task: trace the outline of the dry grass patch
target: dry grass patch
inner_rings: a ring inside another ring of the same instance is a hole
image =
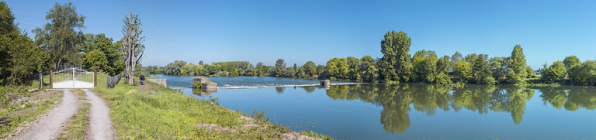
[[[26,127],[32,124],[32,122],[38,118],[43,114],[47,113],[47,111],[60,103],[63,96],[62,91],[43,91],[34,92],[28,93],[24,87],[0,87],[0,138],[4,138],[8,137],[13,136],[21,132]]]

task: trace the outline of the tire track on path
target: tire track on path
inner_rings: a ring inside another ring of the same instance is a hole
[[[24,132],[18,137],[15,139],[38,140],[55,139],[63,129],[63,125],[75,114],[80,106],[77,99],[76,95],[69,90],[64,88],[63,92],[63,96],[61,104],[56,107],[52,109],[44,116],[32,127]]]
[[[113,139],[115,134],[113,130],[112,123],[110,115],[110,109],[102,99],[96,95],[97,94],[86,89],[82,91],[84,91],[87,96],[87,98],[91,104],[90,112],[89,117],[90,115],[90,126],[88,132],[88,139],[104,140],[108,140]]]

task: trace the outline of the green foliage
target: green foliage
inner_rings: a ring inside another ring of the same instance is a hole
[[[376,63],[372,57],[369,55],[365,55],[367,56],[363,56],[360,61],[361,61],[360,72],[362,76],[362,81],[369,82],[376,82],[379,77],[379,74],[378,69]]]
[[[77,13],[76,9],[71,2],[60,5],[58,2],[47,12],[46,19],[51,22],[46,24],[41,28],[37,28],[31,31],[35,34],[35,42],[36,46],[40,46],[43,50],[49,52],[49,61],[53,63],[50,67],[51,69],[62,68],[65,63],[76,65],[82,64],[83,57],[81,53],[80,54],[82,48],[78,46],[84,42],[85,36],[81,30],[85,27],[84,25],[85,17]],[[78,31],[74,30],[78,29]]]
[[[305,64],[300,67],[300,70],[304,72],[305,76],[304,78],[306,78],[310,79],[318,75],[317,72],[317,64],[316,66],[315,62],[309,61],[305,63],[303,63]]]
[[[264,111],[259,111],[255,109],[254,109],[251,117],[258,121],[260,123],[265,123],[269,122],[270,119],[269,118],[265,116],[265,111],[263,110]]]
[[[248,129],[243,129],[249,121],[241,118],[241,114],[217,105],[211,105],[211,101],[217,102],[217,99],[208,101],[195,99],[186,95],[177,93],[177,91],[149,82],[155,88],[148,90],[137,89],[136,87],[127,85],[122,82],[118,83],[115,88],[105,88],[105,75],[99,73],[98,84],[102,84],[92,90],[98,93],[102,99],[108,102],[111,109],[111,115],[116,133],[118,133],[118,139],[221,139],[281,139],[282,134],[291,131],[286,127],[265,122],[261,123],[259,127],[252,127]],[[201,124],[208,124],[232,130],[233,131],[219,131],[196,127]],[[153,90],[156,94],[153,96],[148,96]],[[266,118],[263,111],[261,118]]]
[[[192,82],[193,91],[194,90],[200,90],[198,91],[202,90],[203,86],[203,85],[204,84],[199,81],[194,81],[196,82]]]
[[[164,68],[164,74],[167,75],[181,75],[182,68],[186,65],[186,62],[182,60],[175,60],[174,62],[167,64]]]
[[[325,66],[321,65],[317,65],[316,69],[317,75],[319,75],[324,72],[325,68]]]
[[[542,78],[542,80],[548,83],[552,83],[561,82],[565,77],[567,73],[567,71],[564,63],[560,61],[557,61],[555,62],[547,68],[542,70],[544,70],[544,71],[541,78]]]
[[[1,1],[0,4],[0,85],[20,85],[24,84],[28,81],[27,77],[32,77],[36,72],[40,72],[45,67],[47,67],[46,63],[47,57],[46,53],[39,48],[34,46],[33,41],[29,38],[25,32],[21,32],[14,22],[15,18],[5,1]]]
[[[505,82],[505,80],[507,72],[509,58],[505,57],[494,57],[490,58],[490,64],[492,68],[493,74],[493,78],[495,79],[496,83],[501,83]]]
[[[569,69],[573,66],[579,64],[581,64],[581,62],[577,56],[573,55],[565,57],[564,61],[562,62],[565,64],[565,68],[568,69]]]
[[[359,68],[361,64],[360,60],[358,58],[350,56],[347,57],[348,67],[348,79],[353,80],[360,80],[361,78],[361,76],[359,72]]]
[[[450,60],[451,58],[451,65],[448,71],[451,72],[452,72],[455,67],[456,63],[460,60],[464,60],[464,58],[462,54],[460,52],[456,51],[451,57]]]
[[[410,78],[412,67],[410,63],[410,56],[409,52],[411,43],[411,39],[406,33],[402,31],[399,32],[393,31],[385,33],[384,38],[381,42],[381,51],[383,55],[378,65],[381,72],[382,77],[387,81],[408,81]]]
[[[87,58],[88,54],[96,50],[102,52],[103,55],[105,55],[106,65],[98,68],[101,71],[107,72],[112,76],[116,75],[122,72],[124,65],[124,61],[122,61],[122,52],[118,49],[121,47],[121,43],[113,43],[113,39],[107,37],[103,34],[92,35],[94,34],[86,34],[86,40],[80,45],[85,55],[84,58]],[[85,60],[84,67],[88,69],[93,69],[94,64]]]
[[[528,78],[536,78],[536,75],[533,69],[529,66],[527,67],[526,68],[526,73],[528,74],[527,77]]]
[[[465,59],[470,63],[471,69],[472,67],[471,72],[470,82],[478,84],[495,84],[495,79],[491,76],[493,75],[492,71],[491,66],[488,60],[488,55],[484,54],[470,54],[465,57]]]
[[[581,64],[573,65],[569,71],[568,69],[568,72],[569,78],[574,85],[588,86],[592,86],[596,85],[596,62],[591,60],[587,60],[589,61],[586,61]]]
[[[104,53],[99,50],[94,50],[85,54],[85,58],[84,59],[85,63],[89,65],[92,69],[100,69],[105,70],[107,66],[108,62]]]
[[[512,84],[524,84],[525,82],[525,78],[527,77],[526,68],[527,67],[526,62],[525,55],[523,54],[523,50],[521,46],[520,45],[516,45],[513,50],[511,54],[510,62],[509,63],[507,75],[507,82],[511,83]]]
[[[273,74],[277,77],[279,77],[282,72],[281,73],[282,69],[284,69],[286,67],[286,63],[285,63],[284,59],[279,59],[276,61],[275,68],[275,74]]]
[[[472,78],[472,67],[467,61],[463,60],[459,60],[456,64],[453,71],[455,80],[461,82],[466,82]]]

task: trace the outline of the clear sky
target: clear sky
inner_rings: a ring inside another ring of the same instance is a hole
[[[123,36],[121,32],[125,15],[130,12],[138,14],[143,24],[146,49],[142,64],[163,66],[175,60],[182,60],[195,64],[202,60],[207,63],[222,61],[246,60],[254,64],[261,62],[267,65],[274,65],[278,58],[284,59],[288,65],[301,65],[310,60],[318,64],[325,64],[330,58],[352,56],[360,58],[365,55],[370,55],[374,58],[381,57],[380,43],[385,33],[392,30],[405,31],[412,40],[410,54],[423,49],[436,51],[438,55],[451,55],[458,51],[465,55],[472,53],[482,53],[491,56],[509,56],[515,45],[520,44],[523,48],[528,64],[536,69],[546,62],[551,63],[570,55],[576,55],[583,61],[596,58],[596,1],[581,0],[577,1],[537,0],[533,1],[503,0],[496,1],[480,0],[397,1],[313,0],[212,0],[185,1],[179,0],[150,0],[84,1],[73,1],[78,13],[86,16],[84,33],[104,33],[115,40]],[[45,16],[56,1],[8,0],[7,3],[12,9],[20,28],[29,31],[46,23]],[[57,1],[62,4],[69,1]]]

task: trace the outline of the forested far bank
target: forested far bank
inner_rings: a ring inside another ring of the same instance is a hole
[[[210,64],[204,64],[201,60],[197,65],[180,60],[170,63],[164,67],[152,66],[147,67],[149,72],[153,74],[200,76],[225,76],[229,77],[240,76],[264,76],[294,78],[342,80],[347,80],[376,83],[381,82],[387,83],[414,82],[432,83],[447,85],[455,83],[462,84],[511,84],[520,85],[544,83],[549,84],[554,83],[572,85],[592,86],[596,85],[596,61],[590,60],[582,62],[574,55],[568,56],[562,61],[557,61],[549,65],[544,63],[543,68],[535,70],[526,64],[526,57],[520,44],[514,45],[510,56],[495,56],[491,57],[487,54],[478,54],[474,53],[464,55],[457,51],[453,54],[440,56],[431,50],[418,50],[412,56],[410,52],[411,38],[404,32],[388,31],[380,42],[382,58],[374,58],[369,55],[359,58],[351,56],[330,58],[325,65],[316,65],[312,60],[300,65],[295,63],[289,67],[283,58],[275,61],[275,66],[267,66],[260,62],[254,65],[247,61],[217,62]]]

